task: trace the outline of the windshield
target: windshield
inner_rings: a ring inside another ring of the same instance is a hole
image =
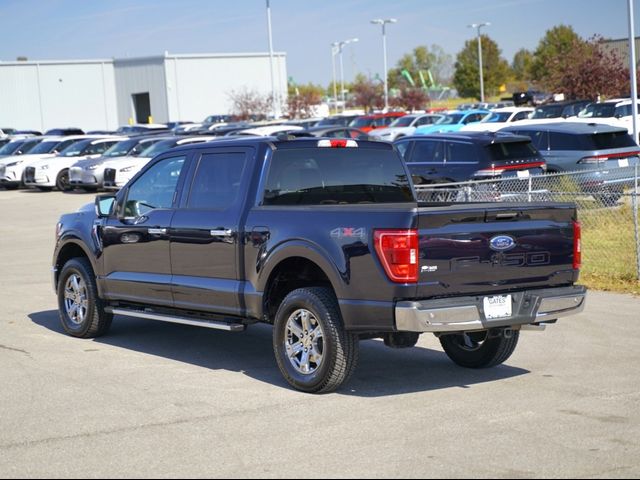
[[[492,112],[480,122],[482,123],[504,123],[508,121],[512,113],[508,112]]]
[[[0,155],[11,155],[15,152],[22,146],[24,142],[22,141],[18,141],[16,142],[10,142],[5,145],[1,148],[0,149]]]
[[[142,151],[139,156],[142,157],[146,157],[151,158],[164,152],[175,146],[177,141],[172,139],[168,139],[155,143],[151,146]]]
[[[118,157],[127,155],[139,142],[138,140],[125,140],[117,143],[104,152],[103,157]]]
[[[393,121],[389,126],[389,128],[398,127],[407,127],[411,125],[411,123],[418,117],[410,116],[403,116]]]
[[[531,118],[532,119],[560,118],[562,114],[564,107],[561,105],[557,105],[555,106],[548,106],[541,108],[537,108]]]
[[[58,141],[47,141],[37,144],[33,149],[29,151],[29,154],[45,154],[50,153],[61,143]]]
[[[444,125],[459,124],[462,119],[464,115],[462,114],[446,114],[445,116],[436,122],[436,124],[440,125]]]
[[[593,103],[589,105],[577,115],[582,118],[610,118],[615,116],[615,104],[609,103]]]
[[[90,140],[86,140],[74,143],[63,150],[59,153],[60,156],[65,157],[71,157],[80,156],[84,150],[92,141],[91,138]]]

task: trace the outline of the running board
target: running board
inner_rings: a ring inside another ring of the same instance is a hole
[[[114,314],[164,322],[182,324],[232,332],[241,332],[246,329],[246,325],[235,323],[228,323],[211,320],[199,320],[185,317],[181,317],[135,310],[126,309],[122,308],[106,307],[105,312]]]

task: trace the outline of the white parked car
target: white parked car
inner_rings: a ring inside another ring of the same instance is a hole
[[[579,113],[577,117],[573,121],[584,123],[597,123],[617,126],[625,128],[630,132],[632,131],[633,116],[632,115],[632,104],[631,99],[612,99],[604,101],[591,103]],[[636,115],[636,119],[640,124],[640,115]]]
[[[534,108],[524,107],[506,107],[492,110],[491,113],[479,122],[463,126],[460,131],[481,131],[496,132],[502,128],[509,126],[514,122],[526,120],[534,112]]]
[[[13,139],[0,148],[0,185],[7,189],[17,189],[22,183],[22,174],[23,156],[27,154],[42,141],[42,136],[37,138]]]
[[[62,191],[66,191],[70,189],[69,176],[69,168],[75,164],[79,159],[98,158],[109,148],[116,143],[126,138],[124,137],[103,137],[101,138],[86,138],[72,144],[55,156],[48,158],[32,162],[25,167],[24,178],[24,182],[25,186],[29,186],[36,187],[41,190],[46,191],[55,188]]]
[[[198,136],[196,137],[175,137],[165,138],[155,143],[143,151],[137,156],[128,156],[108,161],[102,164],[104,179],[103,185],[105,189],[121,189],[132,178],[150,161],[156,156],[172,148],[188,144],[197,143],[203,143],[212,140],[219,140],[221,137]]]
[[[239,135],[260,136],[265,137],[277,135],[295,131],[301,131],[305,129],[301,126],[291,125],[285,125],[281,124],[279,125],[270,125],[252,128],[235,133],[234,135]]]
[[[444,115],[436,114],[410,114],[398,118],[391,123],[388,127],[370,131],[368,135],[376,139],[392,142],[399,138],[412,135],[418,127],[426,125],[432,125],[436,123],[444,117]]]

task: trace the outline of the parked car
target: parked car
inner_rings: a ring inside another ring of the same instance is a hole
[[[484,368],[503,364],[515,350],[522,326],[547,324],[584,310],[586,289],[577,285],[581,260],[580,231],[574,204],[471,204],[436,207],[416,202],[406,167],[389,143],[336,139],[300,139],[291,141],[255,137],[177,148],[155,158],[116,195],[97,196],[95,203],[59,219],[52,265],[61,326],[72,337],[91,338],[107,334],[115,314],[240,333],[255,323],[273,325],[272,342],[276,364],[291,387],[307,393],[328,393],[341,387],[356,369],[359,339],[383,338],[390,348],[414,347],[423,333],[435,333],[452,362],[467,368]]]
[[[553,99],[553,95],[548,93],[535,90],[530,90],[523,92],[517,92],[512,95],[514,106],[519,106],[526,105],[535,106],[543,104],[548,102]]]
[[[22,169],[22,156],[27,154],[42,141],[42,137],[30,137],[28,138],[13,140],[5,144],[0,150],[0,186],[9,189],[17,189],[22,183],[22,179],[21,175]]]
[[[176,137],[161,138],[160,141],[154,143],[135,156],[129,156],[113,159],[102,164],[104,175],[103,185],[105,189],[119,189],[127,183],[132,178],[150,161],[156,156],[161,154],[175,147],[192,144],[206,142],[214,139],[217,137],[206,137],[202,136],[188,137]]]
[[[126,125],[122,126],[117,129],[116,134],[123,136],[143,135],[156,134],[170,134],[170,129],[166,125],[162,124],[136,124],[132,125]]]
[[[6,157],[23,155],[27,153],[34,147],[43,139],[39,138],[24,138],[22,139],[12,139],[1,148],[0,149],[0,163],[3,163],[3,161]]]
[[[75,164],[79,159],[98,158],[113,145],[118,142],[125,139],[124,137],[105,137],[103,138],[90,138],[78,141],[72,144],[55,156],[33,162],[26,166],[24,172],[24,182],[25,186],[35,187],[43,191],[47,191],[56,188],[61,191],[66,191],[70,190],[71,186],[69,182],[69,168]]]
[[[436,114],[410,114],[398,118],[391,123],[387,128],[382,128],[371,131],[370,136],[375,139],[383,140],[391,142],[399,138],[406,136],[410,136],[414,134],[416,128],[427,125],[432,125],[436,123],[444,117],[444,115]]]
[[[334,115],[325,118],[320,121],[315,125],[319,127],[330,126],[349,126],[352,121],[361,115]]]
[[[366,133],[368,133],[376,129],[379,129],[387,127],[395,120],[406,115],[406,112],[389,112],[387,113],[373,114],[360,116],[352,120],[349,124],[350,127],[358,128]]]
[[[588,172],[581,175],[578,181],[584,191],[607,195],[598,197],[608,204],[615,204],[625,189],[633,186],[635,173],[634,169],[640,154],[640,149],[628,133],[626,129],[603,124],[589,124],[573,122],[564,122],[522,126],[518,125],[506,128],[501,131],[530,137],[534,145],[545,158],[549,173],[572,172]]]
[[[495,178],[516,178],[545,173],[546,167],[544,159],[527,136],[488,132],[466,132],[462,133],[438,134],[408,137],[396,141],[395,145],[407,164],[415,184],[433,184],[452,183]]]
[[[435,133],[449,133],[458,131],[465,125],[481,121],[484,118],[491,113],[487,110],[483,110],[469,109],[471,110],[459,111],[450,111],[444,114],[442,118],[432,125],[426,125],[416,128],[414,135],[427,135]]]
[[[53,157],[74,143],[87,138],[84,136],[69,136],[67,137],[41,137],[39,142],[26,153],[14,158],[11,162],[7,162],[1,167],[0,178],[4,179],[5,186],[12,188],[19,188],[23,183],[25,167],[36,161]]]
[[[287,125],[295,125],[303,127],[305,129],[309,129],[315,127],[324,117],[320,118],[316,118],[300,119],[289,120],[284,123]]]
[[[233,132],[234,135],[241,135],[262,136],[266,137],[281,134],[285,134],[291,132],[301,131],[305,130],[303,127],[295,125],[279,124],[281,125],[270,125],[258,127],[251,128]]]
[[[590,102],[586,100],[579,100],[575,101],[570,101],[558,102],[547,104],[537,107],[528,120],[522,120],[522,124],[537,124],[562,121],[576,117]]]
[[[587,123],[601,123],[625,128],[632,133],[633,127],[632,100],[628,99],[612,99],[604,101],[592,103],[587,106],[571,121]],[[636,113],[636,119],[640,125],[640,115]]]
[[[23,137],[32,136],[43,136],[43,132],[36,130],[16,130],[11,134],[14,139],[17,136],[25,136]]]
[[[51,129],[46,131],[44,135],[47,136],[74,136],[86,134],[83,130],[78,128],[69,127],[67,128],[57,128]]]
[[[166,137],[156,136],[148,137],[135,137],[120,141],[109,148],[99,157],[80,160],[69,169],[69,182],[72,187],[79,187],[84,189],[93,190],[101,188],[104,182],[104,174],[105,164],[122,159],[126,157],[135,157],[141,154],[145,150],[155,143],[164,139]]]
[[[498,108],[493,110],[479,122],[462,126],[460,130],[462,132],[473,131],[486,131],[495,132],[509,125],[513,122],[517,122],[523,120],[528,119],[530,114],[535,110],[529,107],[507,107],[505,108]]]
[[[2,127],[4,128],[0,128],[0,137],[12,135],[14,132],[15,134],[16,129],[8,127]]]
[[[202,123],[206,125],[209,124],[216,124],[229,123],[234,121],[234,117],[231,115],[223,114],[220,114],[216,115],[210,115],[206,117]]]
[[[2,147],[11,141],[11,138],[7,136],[8,137],[4,137],[0,138],[0,148]]]

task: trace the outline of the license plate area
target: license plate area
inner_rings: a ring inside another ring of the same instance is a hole
[[[495,296],[485,297],[483,300],[484,313],[487,320],[496,319],[507,318],[512,316],[513,306],[512,295],[499,295]]]

